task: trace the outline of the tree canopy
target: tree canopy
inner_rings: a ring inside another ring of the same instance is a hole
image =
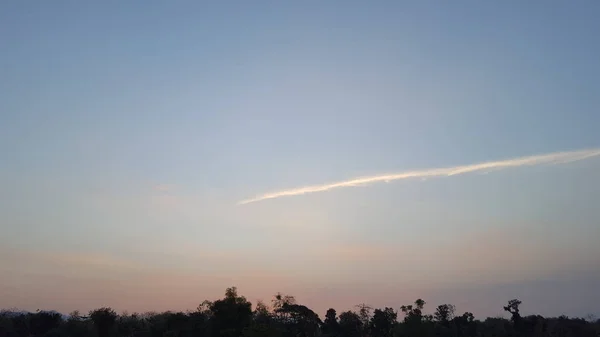
[[[259,301],[254,307],[245,297],[238,294],[236,286],[226,289],[224,298],[211,301],[203,301],[194,311],[135,314],[118,314],[111,308],[105,307],[90,311],[86,317],[76,311],[67,316],[54,312],[39,311],[34,313],[4,310],[0,312],[0,337],[188,337],[411,337],[568,337],[600,337],[600,320],[565,317],[544,317],[537,315],[523,316],[520,310],[521,300],[511,299],[503,309],[510,314],[510,318],[487,318],[479,321],[471,312],[457,313],[457,308],[451,304],[440,304],[428,315],[425,301],[419,298],[412,304],[381,308],[375,308],[363,303],[356,306],[356,310],[338,313],[333,307],[328,310],[323,320],[313,310],[297,302],[294,296],[277,293],[269,306]]]

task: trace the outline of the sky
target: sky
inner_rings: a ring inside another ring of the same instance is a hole
[[[0,3],[0,298],[4,307],[85,311],[102,306],[133,312],[194,309],[202,300],[222,298],[226,287],[234,285],[251,301],[270,300],[276,292],[290,294],[322,316],[329,306],[344,311],[359,303],[397,308],[423,297],[430,312],[437,304],[454,303],[459,312],[472,311],[478,316],[498,316],[507,300],[521,298],[523,313],[575,316],[600,315],[600,207],[600,86],[599,1],[592,1],[311,1],[91,1],[4,1]]]

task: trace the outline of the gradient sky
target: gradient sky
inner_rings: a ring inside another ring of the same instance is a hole
[[[521,298],[524,313],[583,315],[600,312],[600,206],[600,161],[597,157],[565,165],[534,166],[423,181],[407,180],[237,205],[238,201],[268,192],[383,173],[461,165],[540,154],[600,147],[600,1],[213,1],[58,1],[1,1],[0,8],[0,301],[3,306],[27,309],[87,310],[105,305],[131,311],[192,309],[205,299],[218,299],[231,284],[250,300],[269,299],[278,291],[291,294],[322,315],[330,305],[341,311],[359,303],[398,308],[421,297],[434,306],[448,301],[477,315],[499,315],[507,299]]]

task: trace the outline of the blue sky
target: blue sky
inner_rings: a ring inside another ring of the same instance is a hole
[[[567,314],[584,314],[597,309],[600,298],[592,296],[592,286],[600,277],[600,250],[594,238],[600,237],[598,201],[600,197],[600,159],[592,158],[564,165],[536,166],[422,181],[399,181],[237,205],[238,201],[268,192],[392,172],[464,165],[531,155],[600,148],[600,48],[597,42],[599,3],[595,1],[561,2],[444,2],[274,1],[234,2],[148,1],[87,3],[72,1],[4,2],[0,5],[0,167],[0,282],[0,293],[9,305],[27,309],[54,308],[65,311],[107,305],[129,310],[192,309],[205,298],[215,298],[233,283],[253,301],[283,290],[323,312],[328,305],[343,309],[359,302],[398,306],[422,297],[434,304],[463,289],[458,309],[494,316],[506,300],[521,295],[527,310],[557,314],[555,303],[569,302]],[[540,295],[540,282],[554,287]]]

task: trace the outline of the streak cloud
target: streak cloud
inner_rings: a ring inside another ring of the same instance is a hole
[[[555,164],[563,164],[598,156],[600,155],[600,149],[588,149],[568,152],[559,152],[547,154],[516,158],[506,160],[489,162],[454,167],[417,170],[390,174],[384,174],[375,176],[354,178],[354,179],[319,185],[307,186],[259,195],[253,198],[240,201],[238,205],[248,204],[269,199],[273,199],[288,196],[293,196],[326,191],[338,188],[360,186],[366,185],[379,182],[390,182],[395,180],[399,180],[413,178],[426,178],[450,176],[461,174],[477,172],[486,172],[515,167]]]

